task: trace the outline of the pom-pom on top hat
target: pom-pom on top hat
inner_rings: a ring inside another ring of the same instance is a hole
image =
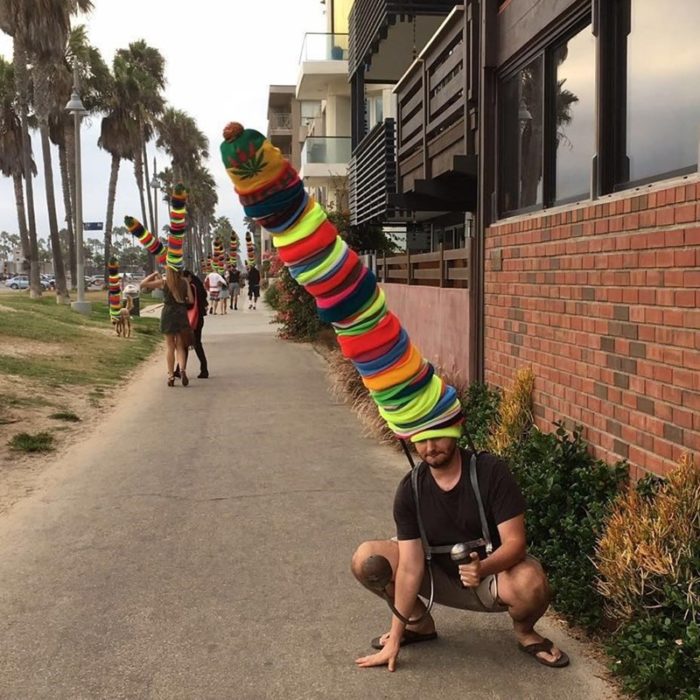
[[[431,364],[423,358],[396,317],[387,308],[383,291],[378,287],[374,276],[340,237],[323,209],[300,188],[297,174],[278,149],[260,133],[233,121],[225,127],[221,153],[222,161],[246,212],[272,234],[272,240],[292,277],[314,296],[321,317],[333,324],[343,353],[353,363],[391,430],[399,437],[417,441],[438,437],[458,437],[461,433],[462,412],[456,390],[436,375]]]

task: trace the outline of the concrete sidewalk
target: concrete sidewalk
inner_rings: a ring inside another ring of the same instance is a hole
[[[181,698],[185,699],[348,698],[598,699],[616,697],[603,680],[604,668],[585,656],[583,647],[550,622],[540,628],[573,658],[569,669],[547,669],[517,651],[507,615],[482,615],[437,609],[438,642],[402,650],[398,672],[355,669],[354,659],[369,652],[369,639],[387,629],[390,617],[385,604],[362,590],[349,573],[350,556],[360,540],[392,535],[391,505],[395,486],[407,469],[404,457],[361,436],[361,426],[348,408],[333,401],[327,391],[324,363],[309,346],[279,341],[267,313],[260,309],[207,318],[204,339],[212,377],[197,381],[197,358],[192,354],[190,387],[167,388],[163,358],[155,358],[132,380],[119,405],[96,431],[48,470],[39,488],[0,519],[0,698]]]

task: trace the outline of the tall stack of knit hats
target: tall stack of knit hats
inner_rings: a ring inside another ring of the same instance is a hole
[[[140,221],[133,217],[127,216],[124,219],[125,225],[129,231],[151,254],[155,256],[158,263],[163,265],[166,261],[166,255],[167,251],[166,247],[160,239],[152,234]]]
[[[400,438],[410,438],[413,442],[434,437],[461,435],[463,418],[456,390],[444,382],[414,345],[397,317],[387,309],[384,292],[378,286],[374,275],[345,243],[319,204],[307,194],[295,169],[261,133],[232,122],[224,130],[224,141],[221,145],[222,160],[246,213],[272,234],[273,242],[293,278],[314,297],[320,318],[333,325],[343,354],[352,361],[389,427]]]
[[[225,264],[225,253],[222,239],[217,236],[213,243],[212,268],[221,275],[223,273]]]
[[[119,266],[116,257],[111,257],[108,263],[108,297],[110,317],[113,321],[118,318],[121,308],[121,294],[119,270]]]
[[[181,184],[177,184],[170,197],[170,222],[168,238],[167,255],[166,263],[169,268],[177,271],[182,270],[184,266],[183,257],[183,250],[186,227],[186,207],[188,196],[187,189]]]
[[[207,275],[212,272],[213,267],[212,266],[212,258],[213,257],[209,256],[204,260],[202,262],[202,274]]]
[[[229,264],[238,269],[238,257],[239,241],[237,233],[232,228],[229,249]]]
[[[246,265],[251,268],[255,263],[255,245],[250,231],[246,231],[246,246],[247,252]]]

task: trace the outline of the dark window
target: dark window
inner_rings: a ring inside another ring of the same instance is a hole
[[[693,168],[697,162],[698,148],[698,128],[700,124],[700,43],[697,36],[700,25],[700,2],[696,0],[678,0],[669,3],[656,0],[632,0],[627,44],[626,127],[626,147],[629,171],[628,181],[638,181],[657,175]]]
[[[524,66],[504,78],[500,83],[499,164],[500,209],[502,213],[521,211],[589,197],[593,156],[595,152],[595,39],[591,32],[590,23],[579,24],[542,50]]]
[[[543,81],[543,57],[538,57],[502,82],[500,93],[500,117],[499,150],[501,211],[511,211],[533,207],[542,204],[542,178],[544,118]]]
[[[591,162],[595,149],[595,38],[588,26],[552,51],[555,77],[553,108],[556,133],[555,176],[554,201],[559,202],[590,197]]]

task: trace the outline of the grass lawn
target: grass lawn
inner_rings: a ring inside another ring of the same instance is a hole
[[[63,305],[57,305],[53,294],[45,294],[41,300],[31,300],[25,292],[0,295],[0,463],[13,433],[65,430],[67,422],[50,418],[59,413],[72,413],[82,421],[112,393],[113,387],[122,382],[131,371],[151,354],[161,340],[158,318],[132,316],[132,336],[128,339],[117,337],[110,323],[106,291],[88,292],[86,298],[92,302],[92,314],[84,316]],[[152,303],[149,295],[141,298],[141,309]],[[21,441],[14,444],[15,450],[23,450]]]

